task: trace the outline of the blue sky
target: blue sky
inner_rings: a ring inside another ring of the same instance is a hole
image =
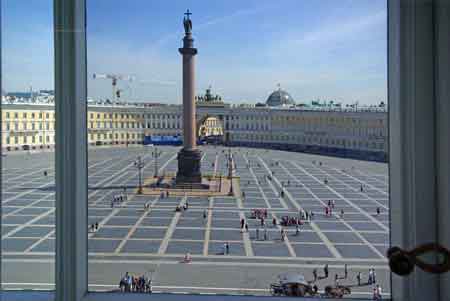
[[[309,101],[315,99],[332,99],[346,103],[357,102],[371,104],[386,100],[387,79],[386,70],[386,2],[382,0],[228,0],[190,1],[186,0],[164,1],[138,0],[87,0],[88,25],[88,96],[106,98],[111,96],[111,86],[109,81],[91,78],[93,73],[107,73],[130,74],[137,79],[131,83],[119,83],[126,98],[173,103],[181,103],[181,58],[178,52],[183,34],[182,17],[187,7],[192,11],[193,33],[198,50],[196,83],[198,94],[211,84],[214,91],[231,103],[264,101],[278,83],[298,101]],[[53,67],[52,0],[2,0],[3,55],[4,89],[8,91],[28,90],[30,85],[37,89],[53,88]]]

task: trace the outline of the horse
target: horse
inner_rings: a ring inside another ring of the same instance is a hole
[[[343,286],[336,286],[334,287],[329,285],[325,287],[325,294],[327,297],[334,298],[343,298],[344,295],[351,294],[351,290],[349,287]]]

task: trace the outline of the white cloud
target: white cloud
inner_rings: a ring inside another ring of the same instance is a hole
[[[317,30],[304,33],[301,37],[292,37],[292,43],[298,46],[315,46],[320,45],[323,43],[327,43],[352,39],[357,38],[361,34],[370,35],[370,28],[379,27],[385,25],[387,20],[386,11],[383,10],[373,14],[364,16],[347,22],[336,21],[332,24],[328,24]]]

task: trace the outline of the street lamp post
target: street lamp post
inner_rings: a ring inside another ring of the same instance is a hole
[[[229,147],[229,152],[228,156],[229,164],[228,162],[229,171],[230,187],[229,196],[233,196],[234,193],[233,188],[233,166],[231,150]]]
[[[140,156],[139,155],[137,159],[134,163],[134,165],[137,169],[138,168],[139,186],[137,193],[140,194],[142,194],[143,191],[142,186],[142,169],[144,168],[144,164],[145,165]]]
[[[161,154],[161,153],[155,146],[153,151],[152,153],[152,157],[154,161],[154,177],[157,178],[158,176],[158,159]]]

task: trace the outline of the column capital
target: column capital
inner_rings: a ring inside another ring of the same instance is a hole
[[[179,48],[179,52],[183,55],[191,55],[193,56],[197,54],[197,49],[195,48]]]

